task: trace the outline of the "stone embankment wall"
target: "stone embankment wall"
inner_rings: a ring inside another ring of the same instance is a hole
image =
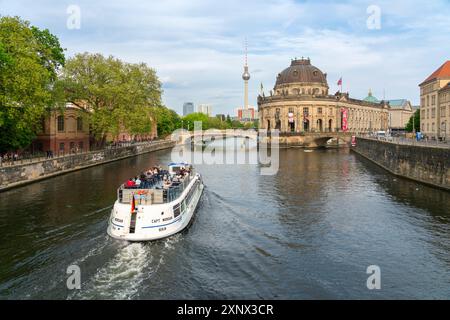
[[[357,138],[356,145],[352,150],[370,160],[394,174],[400,176],[448,190],[450,190],[450,148],[434,146],[424,146],[399,144],[371,139]]]
[[[81,169],[134,156],[141,154],[164,149],[171,148],[176,144],[172,141],[157,141],[149,143],[132,145],[124,147],[107,149],[85,153],[68,155],[67,156],[37,161],[31,163],[19,164],[11,166],[4,166],[0,167],[0,192],[10,188],[33,182],[54,176]]]

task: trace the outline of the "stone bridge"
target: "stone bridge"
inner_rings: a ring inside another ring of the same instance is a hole
[[[182,144],[189,142],[199,143],[205,142],[207,143],[213,141],[223,139],[239,137],[250,138],[248,139],[257,140],[258,138],[258,131],[253,129],[246,130],[242,129],[232,129],[224,130],[212,129],[207,130],[199,131],[185,131],[179,135],[178,142]]]
[[[349,132],[306,132],[304,133],[280,133],[278,137],[280,146],[298,146],[314,148],[320,147],[350,145],[352,135],[355,135],[355,133]]]

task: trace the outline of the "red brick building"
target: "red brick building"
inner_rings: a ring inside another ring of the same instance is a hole
[[[31,147],[31,152],[43,152],[52,151],[54,155],[61,153],[65,153],[85,151],[89,151],[89,126],[87,116],[87,112],[80,108],[70,103],[67,103],[63,114],[59,111],[52,111],[49,117],[44,119],[42,125],[42,131],[38,133],[36,138]]]

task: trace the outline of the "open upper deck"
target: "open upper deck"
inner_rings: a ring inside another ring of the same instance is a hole
[[[153,174],[149,176],[143,177],[139,185],[130,187],[123,184],[117,189],[117,198],[120,203],[131,204],[133,195],[135,199],[135,205],[147,205],[168,203],[177,199],[188,186],[189,184],[195,176],[193,168],[185,164],[177,166],[171,164],[169,166],[169,170],[162,170],[157,174]]]

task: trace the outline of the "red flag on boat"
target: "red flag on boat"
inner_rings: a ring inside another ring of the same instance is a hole
[[[340,86],[342,85],[342,77],[338,80],[337,85]]]
[[[135,210],[135,200],[134,193],[132,194],[131,205],[131,212],[132,214]]]

